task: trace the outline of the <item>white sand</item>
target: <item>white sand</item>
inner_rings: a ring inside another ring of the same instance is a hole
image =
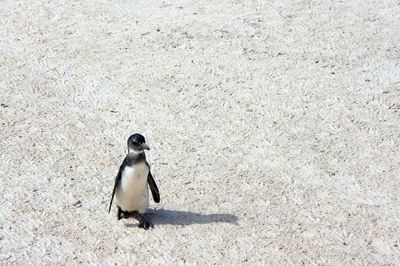
[[[209,264],[322,264],[327,265],[400,264],[400,2],[395,0],[317,1],[152,1],[138,0],[60,1],[2,0],[0,4],[0,138],[0,205],[0,264],[36,265],[89,263],[102,264],[164,264],[168,263]],[[148,232],[138,228],[135,220],[117,221],[115,207],[109,215],[107,209],[114,178],[125,155],[127,137],[134,132],[144,133],[151,148],[147,155],[161,193],[161,204],[151,204],[150,217],[156,227]]]

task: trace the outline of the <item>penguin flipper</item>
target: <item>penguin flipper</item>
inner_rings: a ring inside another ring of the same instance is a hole
[[[113,190],[111,197],[109,208],[108,212],[110,213],[111,208],[116,189],[121,179],[122,166],[121,166],[117,175],[115,179],[115,182]]]
[[[160,196],[159,191],[154,179],[152,175],[149,169],[148,179],[148,183],[153,197],[153,200],[157,203],[161,202],[160,201]]]

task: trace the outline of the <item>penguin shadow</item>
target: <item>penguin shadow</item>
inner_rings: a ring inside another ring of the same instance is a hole
[[[168,210],[162,209],[154,210],[149,208],[146,214],[150,222],[155,225],[179,225],[183,226],[195,224],[202,224],[223,223],[227,223],[232,224],[238,226],[238,217],[234,215],[230,214],[223,213],[215,214],[204,214],[188,211]],[[128,224],[127,227],[133,227],[138,226],[135,224]]]

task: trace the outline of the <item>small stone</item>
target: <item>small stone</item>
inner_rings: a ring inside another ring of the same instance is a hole
[[[74,204],[73,202],[73,206],[77,207],[81,207],[82,205],[81,201],[80,200],[76,201]]]

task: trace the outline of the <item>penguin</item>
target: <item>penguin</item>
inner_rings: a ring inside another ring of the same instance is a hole
[[[115,197],[115,203],[118,209],[117,215],[117,219],[126,218],[132,215],[139,221],[139,227],[146,230],[153,225],[146,219],[145,212],[149,205],[149,195],[148,186],[152,194],[153,199],[156,203],[160,203],[160,196],[158,188],[151,173],[149,164],[147,162],[144,150],[150,150],[149,146],[146,144],[144,136],[137,133],[130,136],[127,141],[128,153],[119,169],[118,173],[116,177],[109,207],[109,214],[111,209],[114,197]]]

